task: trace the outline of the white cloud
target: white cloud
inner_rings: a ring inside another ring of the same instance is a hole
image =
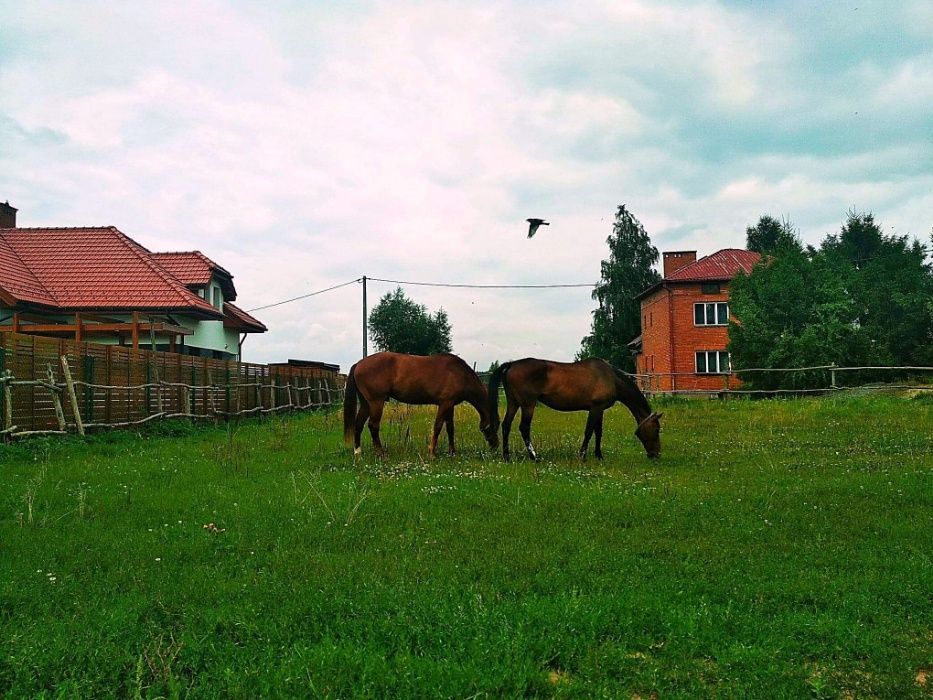
[[[794,20],[710,3],[377,3],[371,6],[303,5],[293,9],[212,1],[201,3],[32,3],[6,15],[0,62],[10,155],[0,155],[1,195],[20,207],[24,225],[115,224],[154,250],[199,248],[233,271],[243,307],[251,308],[365,275],[403,279],[490,283],[595,281],[616,206],[623,202],[642,219],[659,247],[697,247],[701,253],[744,243],[744,227],[766,211],[787,214],[815,239],[851,205],[873,208],[879,219],[922,235],[929,179],[915,161],[930,156],[916,127],[898,143],[862,143],[829,155],[796,143],[759,146],[779,134],[804,134],[815,123],[819,139],[832,137],[826,121],[853,112],[850,95],[813,93],[810,83],[794,73]],[[592,305],[587,291],[499,292],[409,288],[415,300],[450,312],[457,350],[472,362],[530,354],[569,359],[588,330]],[[350,363],[360,354],[360,290],[355,286],[259,313],[273,331],[247,341],[248,358],[308,357]],[[917,94],[929,57],[913,56],[886,70],[845,69],[875,94],[875,105],[929,111]],[[529,242],[524,236],[527,216],[545,216],[553,224]],[[373,284],[371,302],[390,286]]]

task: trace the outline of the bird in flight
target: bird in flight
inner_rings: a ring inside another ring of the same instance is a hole
[[[533,237],[537,231],[539,227],[543,225],[547,227],[550,223],[539,218],[529,218],[525,220],[529,223],[528,237],[529,239]]]

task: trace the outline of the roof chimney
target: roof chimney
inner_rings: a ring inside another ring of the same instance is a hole
[[[0,203],[0,228],[16,228],[16,213],[18,210],[10,205],[8,201],[4,203]]]
[[[678,270],[696,261],[697,259],[696,251],[671,251],[663,253],[663,276],[666,278]]]

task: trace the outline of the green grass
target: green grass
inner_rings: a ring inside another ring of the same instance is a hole
[[[340,443],[340,414],[300,416],[243,424],[234,430],[165,425],[145,434],[112,433],[87,440],[36,441],[0,448],[0,695],[12,697],[552,697],[929,697],[917,674],[933,666],[933,401],[890,396],[776,401],[670,401],[664,404],[663,459],[648,462],[634,436],[631,416],[620,406],[606,414],[605,462],[575,459],[585,415],[538,410],[533,431],[543,461],[503,463],[484,449],[475,412],[458,412],[459,457],[425,458],[430,411],[397,409],[383,424],[390,459],[374,461],[367,433],[360,462]]]

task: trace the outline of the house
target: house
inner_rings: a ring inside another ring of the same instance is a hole
[[[638,374],[653,375],[642,382],[645,388],[656,391],[696,390],[701,391],[716,391],[737,386],[740,382],[729,374],[731,366],[728,350],[729,294],[730,281],[741,271],[749,274],[760,258],[758,253],[740,249],[724,249],[697,260],[696,251],[676,251],[663,253],[663,279],[639,294],[641,313],[641,335],[629,344],[636,356],[636,366]]]
[[[16,208],[0,203],[0,333],[5,331],[172,351],[184,354],[221,359],[241,359],[242,346],[247,334],[266,332],[266,325],[232,303],[237,297],[231,273],[199,252],[153,253],[115,227],[27,228],[16,227]]]

